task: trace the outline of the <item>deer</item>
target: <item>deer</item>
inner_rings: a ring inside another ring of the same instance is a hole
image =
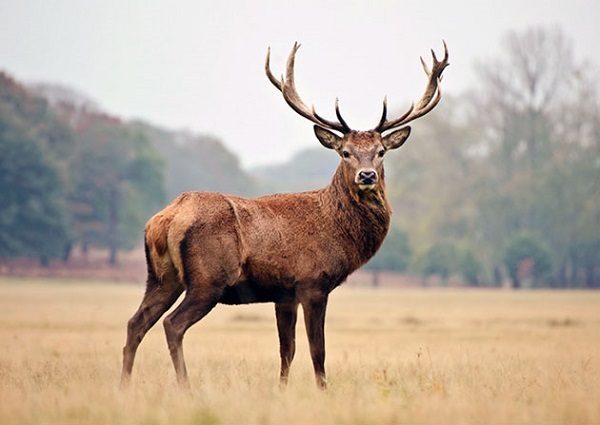
[[[271,72],[269,47],[265,64],[266,75],[294,111],[314,124],[314,132],[321,145],[338,153],[340,162],[329,184],[323,189],[250,198],[207,192],[185,192],[148,220],[145,229],[145,251],[147,263],[146,289],[139,307],[127,324],[127,335],[123,353],[121,387],[128,387],[137,349],[147,332],[185,292],[182,301],[163,321],[168,348],[180,388],[190,388],[182,344],[185,332],[205,316],[218,304],[232,305],[265,302],[274,302],[280,352],[280,385],[286,386],[295,352],[295,331],[299,304],[303,309],[306,332],[317,388],[327,388],[325,365],[325,317],[329,294],[378,252],[390,226],[391,208],[386,196],[383,159],[386,152],[401,147],[409,137],[412,128],[406,124],[429,113],[440,102],[442,73],[448,65],[448,49],[444,41],[444,57],[439,61],[432,49],[432,69],[420,58],[428,81],[420,100],[397,118],[387,119],[387,96],[383,102],[383,111],[376,128],[366,131],[352,130],[341,115],[337,98],[335,102],[336,121],[324,118],[303,102],[296,89],[294,75],[295,58],[300,45],[295,43],[287,60],[286,75],[278,79]]]

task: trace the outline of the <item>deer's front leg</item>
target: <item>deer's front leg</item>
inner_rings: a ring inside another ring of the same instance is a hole
[[[294,301],[290,303],[279,303],[275,305],[276,316],[280,347],[281,366],[280,377],[280,383],[283,387],[288,383],[289,370],[295,354],[295,329],[297,318],[298,301]]]
[[[325,341],[324,328],[327,300],[327,295],[320,295],[318,296],[313,296],[302,303],[304,313],[305,323],[309,344],[315,375],[317,386],[322,389],[326,389],[327,385],[324,363],[325,363]]]

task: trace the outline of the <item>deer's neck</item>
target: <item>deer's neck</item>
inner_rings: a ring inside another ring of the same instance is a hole
[[[360,191],[353,183],[349,184],[343,173],[341,164],[337,170],[330,184],[324,191],[330,205],[333,209],[332,214],[335,218],[339,228],[352,246],[350,250],[355,255],[356,269],[370,259],[377,251],[381,245],[389,229],[391,209],[385,194],[385,186],[383,172],[376,190]]]

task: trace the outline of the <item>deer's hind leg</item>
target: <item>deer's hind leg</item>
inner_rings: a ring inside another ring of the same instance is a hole
[[[194,324],[199,321],[211,311],[222,298],[226,288],[239,280],[242,272],[237,252],[236,239],[222,236],[211,238],[203,238],[198,234],[194,240],[202,240],[202,245],[196,244],[191,238],[181,243],[181,253],[184,270],[184,280],[187,288],[185,296],[181,303],[163,321],[165,334],[179,385],[185,389],[189,389],[189,383],[182,345],[185,332]]]
[[[178,279],[174,277],[166,278],[159,282],[154,273],[149,273],[146,291],[142,301],[138,309],[128,322],[126,343],[123,349],[123,361],[121,379],[121,387],[125,387],[129,384],[136,352],[138,347],[147,332],[174,303],[179,297],[185,288]]]
[[[190,389],[187,370],[184,358],[182,343],[184,335],[188,328],[200,320],[210,312],[218,302],[219,297],[204,293],[196,288],[188,288],[185,297],[179,306],[170,314],[164,319],[163,323],[168,346],[175,370],[178,383],[181,388],[186,389]]]

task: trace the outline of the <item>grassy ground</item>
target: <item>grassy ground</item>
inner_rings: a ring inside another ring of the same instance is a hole
[[[330,388],[326,393],[315,389],[304,330],[299,322],[297,354],[287,390],[281,391],[277,384],[279,358],[272,304],[234,307],[220,306],[187,333],[184,346],[193,389],[191,395],[178,391],[160,324],[151,330],[140,347],[130,390],[124,394],[117,388],[126,322],[141,300],[143,287],[134,285],[0,279],[0,424],[396,424],[600,424],[600,292],[589,292],[417,290],[375,291],[341,287],[331,295],[327,321],[327,366]]]

